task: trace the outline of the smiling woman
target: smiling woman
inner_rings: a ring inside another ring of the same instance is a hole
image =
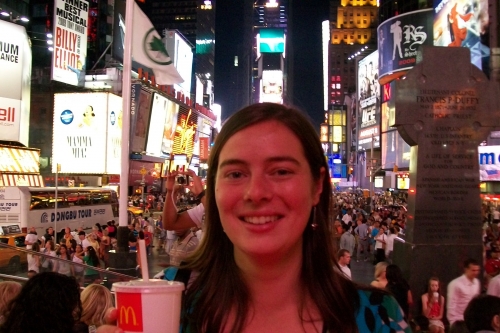
[[[207,182],[206,238],[188,264],[188,268],[198,271],[199,275],[187,291],[185,316],[182,320],[184,332],[330,332],[337,331],[350,332],[379,330],[383,325],[391,326],[395,331],[403,331],[407,326],[394,300],[383,294],[373,298],[374,290],[363,290],[333,270],[337,264],[327,223],[329,200],[331,191],[327,165],[318,136],[306,117],[296,110],[279,104],[264,103],[249,106],[232,116],[224,125],[211,152]],[[364,321],[364,303],[369,298],[372,306],[385,306],[391,318],[391,323],[386,323],[375,314],[371,325]]]
[[[264,103],[249,106],[234,114],[224,125],[210,154],[206,193],[206,229],[202,243],[181,269],[188,269],[198,273],[188,286],[183,308],[181,332],[285,332],[289,333],[318,332],[410,332],[395,300],[382,291],[356,285],[339,272],[328,224],[329,204],[331,192],[328,168],[318,135],[307,119],[299,111],[279,104]],[[114,332],[114,327],[109,327],[98,332]]]

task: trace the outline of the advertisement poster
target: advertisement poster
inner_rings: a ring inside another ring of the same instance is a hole
[[[133,84],[131,92],[131,119],[130,152],[141,153],[146,150],[146,136],[148,131],[148,127],[151,109],[151,93],[141,88],[141,84]]]
[[[160,157],[162,156],[161,148],[162,144],[162,140],[164,129],[164,125],[166,117],[166,112],[168,101],[168,99],[161,95],[154,92],[153,96],[151,110],[151,114],[149,126],[147,133],[147,139],[146,152],[150,155]]]
[[[379,130],[380,122],[380,86],[378,80],[378,51],[375,51],[360,61],[358,71],[358,95],[359,105],[358,122],[359,126],[358,149],[371,149],[373,139],[373,148],[380,148],[380,142]]]
[[[87,37],[88,25],[89,5],[87,1],[83,0],[72,2],[61,0],[55,0],[54,11],[54,27],[53,36],[54,40],[52,62],[52,80],[61,82],[72,85],[83,87],[85,83],[85,78],[87,47]]]
[[[101,174],[106,173],[105,165],[106,161],[106,148],[107,144],[106,127],[108,116],[107,108],[108,104],[108,93],[70,93],[66,94],[55,94],[54,99],[53,153],[52,172],[56,172],[56,165],[60,163],[62,173]]]
[[[393,169],[395,163],[399,168],[409,168],[410,160],[410,152],[411,148],[402,138],[399,134],[397,130],[393,130],[382,134],[382,158],[381,165],[383,169]]]
[[[433,27],[434,41],[434,46],[459,47],[465,47],[470,49],[471,55],[471,62],[488,75],[489,75],[489,58],[490,54],[489,41],[489,32],[490,24],[488,14],[488,0],[434,0],[434,23]]]
[[[120,174],[121,170],[121,154],[122,132],[122,121],[123,117],[122,106],[122,98],[116,95],[110,94],[108,96],[108,105],[107,128],[106,172],[109,174]]]
[[[283,72],[280,70],[267,70],[262,72],[261,88],[260,95],[260,103],[264,102],[281,103],[283,102],[282,94],[283,90]]]
[[[500,181],[500,146],[479,146],[478,149],[479,159],[480,181]]]
[[[0,31],[2,32],[0,36],[0,73],[2,73],[2,80],[0,80],[0,140],[19,142],[28,146],[29,128],[30,93],[31,77],[31,49],[26,31],[24,27],[16,24],[0,20]]]
[[[179,113],[178,120],[174,140],[173,150],[173,154],[186,154],[189,161],[193,153],[194,147],[194,143],[195,135],[197,130],[198,118],[196,113],[193,113],[191,109],[187,110],[186,109]]]
[[[379,74],[381,84],[385,83],[383,78],[388,75],[402,71],[407,71],[416,65],[417,50],[420,45],[433,45],[432,31],[433,27],[433,9],[425,9],[403,14],[389,19],[380,24],[377,30],[378,38],[379,64]],[[387,80],[391,79],[387,76]]]

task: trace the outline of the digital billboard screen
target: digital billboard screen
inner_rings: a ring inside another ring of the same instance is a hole
[[[283,93],[283,72],[280,70],[273,70],[271,71],[263,71],[262,74],[261,84],[260,99],[260,103],[264,102],[281,103],[283,102],[282,91]]]
[[[374,141],[373,147],[376,148],[380,147],[379,126],[380,128],[380,86],[378,80],[378,52],[375,51],[360,61],[358,71],[358,96],[359,104],[358,125],[359,123],[358,149],[370,149],[372,146],[372,136]]]
[[[258,48],[258,53],[285,53],[285,40],[284,29],[272,28],[262,28],[259,33],[257,42]]]
[[[478,146],[478,152],[480,176],[480,181],[500,181],[500,146]]]
[[[108,94],[107,135],[106,164],[106,172],[109,174],[120,174],[121,170],[121,154],[122,132],[122,121],[123,117],[122,106],[122,97],[112,94]]]
[[[402,138],[399,134],[397,130],[393,130],[382,134],[382,154],[381,167],[384,169],[393,169],[394,165],[396,165],[400,168],[409,168],[410,160],[410,154],[411,148]]]
[[[390,80],[393,73],[407,71],[416,65],[417,54],[417,50],[420,45],[433,45],[432,31],[433,27],[433,9],[425,9],[403,14],[393,17],[381,23],[377,29],[378,38],[379,64],[380,65],[379,72],[380,83],[383,84]]]
[[[488,9],[488,0],[434,0],[434,22],[433,29],[435,46],[456,47],[465,47],[470,49],[471,55],[471,62],[488,75],[489,75],[489,62],[490,54],[489,35],[490,23]]]
[[[151,92],[143,88],[141,84],[137,83],[138,84],[132,84],[131,91],[131,112],[130,135],[130,152],[141,153],[146,150],[146,139],[147,133],[151,110]]]

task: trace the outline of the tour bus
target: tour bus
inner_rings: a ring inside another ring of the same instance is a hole
[[[104,188],[82,187],[58,187],[56,200],[56,187],[31,187],[19,186],[17,187],[0,187],[0,226],[19,224],[23,232],[27,232],[30,227],[35,227],[38,235],[44,235],[47,227],[53,227],[56,233],[68,226],[72,231],[79,228],[90,229],[95,223],[106,224],[109,220],[118,219],[118,202],[117,193],[113,190]],[[55,201],[58,203],[56,208]]]

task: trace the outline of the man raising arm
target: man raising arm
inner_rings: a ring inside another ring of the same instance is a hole
[[[164,228],[167,230],[177,230],[188,229],[192,227],[197,227],[201,228],[202,219],[204,214],[204,205],[205,201],[203,185],[200,178],[195,173],[192,169],[185,172],[173,171],[166,176],[166,193],[163,211],[163,218]],[[177,213],[177,208],[175,204],[175,192],[177,189],[187,187],[201,203],[195,207],[181,213]],[[178,175],[188,176],[192,181],[192,186],[189,182],[184,185],[176,185],[176,179]]]

